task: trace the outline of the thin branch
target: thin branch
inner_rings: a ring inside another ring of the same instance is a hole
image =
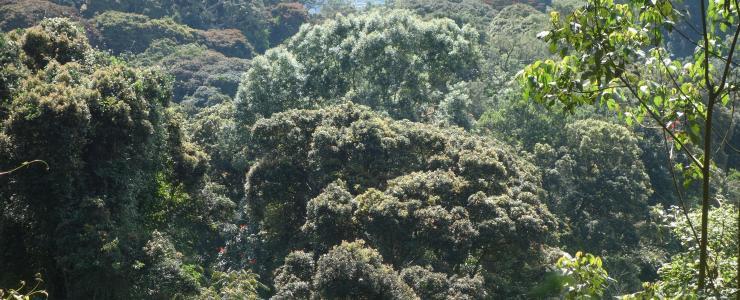
[[[699,240],[699,236],[696,231],[692,221],[688,213],[688,209],[686,205],[686,202],[680,189],[677,181],[677,177],[674,170],[673,166],[673,162],[671,157],[668,153],[669,151],[669,147],[667,141],[667,137],[665,131],[663,131],[663,143],[666,150],[668,162],[668,166],[672,178],[672,182],[675,190],[679,198],[680,203],[681,207],[681,210],[686,218],[689,226],[696,240]]]
[[[704,47],[705,53],[703,61],[704,69],[704,78],[705,84],[709,93],[709,99],[713,99],[714,89],[710,79],[709,62],[709,55],[707,55],[710,50],[709,43],[709,38],[707,30],[706,10],[703,0],[700,0],[701,6],[703,34]]]
[[[661,62],[666,70],[666,73],[672,81],[677,90],[685,97],[688,99],[692,99],[690,97],[684,93],[681,87],[677,82],[677,81],[673,75],[673,74],[668,71],[669,69],[664,60],[663,59],[662,52],[658,51]],[[693,101],[688,101],[688,102],[695,110],[699,111],[698,107],[695,105]],[[700,115],[701,119],[702,118],[704,117]]]
[[[650,115],[658,124],[663,130],[667,132],[676,143],[678,143],[682,150],[687,154],[694,164],[701,168],[703,165],[691,152],[685,145],[685,144],[678,139],[673,132],[669,130],[659,116],[648,107],[644,100],[639,97],[637,92],[634,89],[624,77],[620,75],[619,78],[626,86],[627,88],[646,110]]]
[[[728,145],[731,149],[737,151],[735,152],[740,152],[735,149],[735,147],[730,144],[727,140],[729,133],[732,128],[734,122],[735,106],[735,101],[733,101],[730,116],[730,123],[727,127],[727,130],[725,130],[725,133],[722,138],[720,145],[715,152],[715,154],[720,150],[722,149],[722,144],[724,144]]]
[[[716,92],[718,94],[722,94],[722,90],[725,88],[725,84],[729,74],[731,64],[726,62],[725,66],[721,81]],[[740,26],[738,26],[733,37],[733,39],[729,50],[728,59],[731,63],[733,57],[736,46],[737,41],[740,34]]]
[[[628,86],[605,86],[593,90],[585,91],[573,91],[574,93],[581,94],[585,94],[590,95],[602,92],[606,90],[618,88],[625,88]]]
[[[18,166],[11,170],[7,171],[0,172],[0,176],[10,175],[11,174],[19,170],[27,167],[35,163],[40,163],[44,165],[45,165],[45,169],[48,171],[50,169],[48,164],[45,161],[41,160],[33,160],[31,161],[23,162]]]
[[[730,60],[713,51],[707,51],[707,48],[697,42],[689,37],[682,31],[678,28],[673,26],[672,30],[676,32],[688,42],[697,47],[712,55],[715,58],[722,60],[727,63],[729,63],[735,66],[740,66],[740,64],[731,60]],[[688,24],[693,27],[688,21],[687,24]]]

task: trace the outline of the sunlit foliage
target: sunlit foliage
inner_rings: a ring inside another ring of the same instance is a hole
[[[250,265],[251,258],[256,260],[254,267],[267,276],[280,265],[291,249],[301,249],[319,256],[344,241],[362,239],[397,269],[411,265],[427,266],[445,276],[481,276],[486,279],[485,290],[492,295],[507,295],[527,286],[522,274],[536,275],[538,271],[531,263],[544,255],[542,250],[551,240],[557,225],[545,205],[538,200],[541,190],[532,166],[515,158],[507,148],[492,140],[480,140],[459,130],[445,129],[403,121],[392,121],[357,105],[342,105],[314,111],[288,111],[257,122],[252,129],[252,141],[257,161],[247,175],[246,198],[243,204],[245,231],[226,248],[226,252],[245,256],[241,264]]]
[[[200,161],[197,152],[182,139],[172,111],[168,110],[171,85],[162,73],[130,67],[115,58],[91,49],[79,26],[64,19],[46,19],[37,26],[2,38],[3,68],[13,75],[6,85],[1,129],[2,143],[0,154],[3,169],[34,159],[42,159],[50,168],[32,167],[2,178],[0,209],[1,279],[3,286],[17,280],[16,276],[30,277],[31,272],[41,272],[47,280],[49,292],[61,298],[116,298],[141,297],[168,298],[176,294],[195,293],[199,286],[182,272],[181,256],[167,237],[152,230],[158,223],[158,218],[177,219],[177,215],[158,216],[157,204],[172,201],[177,205],[189,198],[182,192],[156,193],[164,183],[175,186],[194,181],[182,177],[186,173],[197,178]]]
[[[422,121],[432,121],[439,104],[452,89],[455,83],[471,80],[477,76],[480,54],[477,42],[478,33],[469,26],[460,27],[450,20],[440,19],[425,21],[405,11],[378,11],[364,15],[341,16],[318,25],[305,27],[287,42],[285,46],[268,51],[264,56],[255,58],[252,68],[246,73],[236,100],[239,121],[250,125],[257,117],[268,117],[274,113],[295,108],[314,108],[337,103],[347,100],[387,112],[394,118]]]

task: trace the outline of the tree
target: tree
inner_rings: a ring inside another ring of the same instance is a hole
[[[142,67],[151,67],[156,66],[162,68],[175,77],[173,92],[173,100],[178,103],[187,102],[185,109],[194,114],[200,109],[220,103],[227,99],[231,99],[235,96],[242,74],[248,69],[249,60],[233,57],[228,57],[201,44],[188,44],[180,45],[169,39],[155,40],[144,52],[129,58],[132,64]]]
[[[471,84],[464,81],[453,86],[450,91],[439,104],[437,110],[433,119],[435,123],[449,125],[454,125],[469,130],[475,125],[475,116],[477,112],[474,96],[470,95]]]
[[[192,117],[191,121],[186,128],[192,141],[204,150],[208,154],[209,166],[208,175],[210,179],[226,187],[230,199],[242,199],[244,191],[243,187],[246,174],[252,159],[249,153],[248,140],[244,140],[234,117],[234,107],[231,101],[227,101],[204,109]]]
[[[240,124],[251,125],[258,117],[268,117],[274,113],[288,110],[292,108],[311,108],[314,100],[310,100],[303,90],[305,85],[306,77],[303,66],[294,55],[283,48],[270,49],[265,55],[257,57],[253,60],[253,66],[244,76],[235,99],[236,115],[237,120]]]
[[[346,100],[365,105],[386,112],[395,118],[416,121],[431,121],[439,105],[456,83],[473,80],[477,75],[480,56],[477,32],[469,26],[460,27],[450,20],[440,19],[425,21],[405,11],[376,11],[363,15],[340,16],[324,23],[305,27],[286,42],[285,46],[268,51],[264,56],[255,58],[252,69],[248,71],[241,85],[235,101],[239,121],[246,126],[252,125],[256,116],[267,117],[274,113],[294,108],[314,108],[338,103]]]
[[[74,61],[82,60],[87,51],[90,49],[87,38],[84,32],[78,24],[72,23],[60,18],[54,18],[45,20],[38,25],[27,30],[23,36],[22,47],[29,60],[25,63],[33,65],[30,67],[39,69],[45,67],[50,61],[55,60],[62,64]]]
[[[252,127],[251,146],[256,161],[247,174],[242,212],[244,230],[227,243],[226,251],[230,267],[251,267],[267,279],[293,249],[321,256],[341,242],[362,239],[396,269],[414,265],[426,267],[449,278],[479,277],[489,295],[510,295],[521,293],[528,286],[524,278],[542,273],[530,262],[543,258],[543,250],[553,238],[551,234],[556,227],[554,220],[538,196],[542,193],[533,167],[517,158],[509,149],[495,141],[471,136],[460,129],[446,129],[405,121],[394,121],[357,105],[346,104],[318,110],[295,110],[274,114],[270,119],[261,119]],[[449,286],[464,294],[475,286],[475,281],[451,280]],[[294,283],[296,290],[305,284]]]
[[[151,239],[144,245],[145,258],[146,262],[144,264],[149,265],[147,272],[142,277],[142,283],[136,286],[135,294],[141,297],[145,297],[151,299],[168,299],[179,296],[193,294],[200,288],[199,279],[189,275],[183,266],[182,259],[183,255],[175,250],[174,246],[168,238],[158,231],[153,231]]]
[[[679,207],[674,206],[667,209],[660,208],[656,209],[662,227],[667,229],[667,233],[677,239],[681,246],[679,251],[672,254],[670,260],[662,265],[658,271],[659,279],[654,282],[645,283],[643,291],[625,296],[624,299],[681,298],[696,298],[698,285],[697,271],[698,267],[697,237],[691,223],[699,223],[701,215],[700,209],[695,209],[690,212],[688,220]],[[719,298],[730,298],[737,297],[737,279],[738,243],[737,239],[738,221],[738,209],[735,203],[725,203],[710,210],[710,220],[719,226],[711,228],[709,247],[713,256],[708,265],[709,281],[712,285],[713,291],[712,296]]]
[[[401,270],[401,277],[417,294],[421,299],[485,299],[488,295],[484,287],[484,279],[480,276],[471,277],[467,276],[454,276],[448,277],[446,274],[433,272],[430,268],[426,268],[419,266],[412,266]]]
[[[220,29],[199,30],[177,22],[170,18],[153,19],[145,15],[115,11],[107,11],[91,19],[90,23],[93,28],[91,32],[95,38],[94,40],[98,45],[108,49],[117,54],[128,52],[139,53],[143,52],[159,40],[166,39],[177,44],[200,43],[229,56],[245,58],[251,57],[255,51],[249,41],[240,31],[232,29],[218,30]]]
[[[565,222],[570,225],[572,237],[567,239],[566,245],[575,249],[583,249],[587,251],[617,251],[637,247],[639,239],[634,226],[647,217],[647,200],[652,192],[649,180],[640,157],[641,152],[637,143],[637,138],[624,127],[598,120],[580,120],[565,126],[564,141],[555,148],[540,144],[535,147],[535,154],[544,170],[544,184],[550,192],[550,208],[565,218]],[[617,153],[611,151],[617,147],[621,150]]]
[[[476,125],[477,129],[498,139],[523,146],[525,150],[532,151],[535,143],[549,143],[557,139],[564,125],[565,119],[562,114],[551,116],[535,105],[520,101],[521,90],[515,80],[516,73],[535,60],[546,58],[550,55],[547,50],[546,44],[535,37],[548,23],[547,15],[524,3],[507,6],[497,13],[485,28],[486,38],[483,49],[485,58],[482,69],[482,77],[489,79],[484,81],[486,92],[491,99],[482,105],[483,112]]]
[[[265,288],[257,279],[259,278],[252,272],[245,270],[240,270],[236,271],[220,272],[215,271],[210,280],[211,284],[208,288],[201,291],[200,295],[192,298],[195,299],[211,299],[215,300],[240,299],[245,299],[254,300],[259,299],[259,291]]]
[[[383,259],[377,251],[365,245],[365,241],[360,240],[352,242],[343,242],[339,245],[334,246],[329,252],[323,255],[315,263],[310,256],[302,252],[292,252],[286,259],[286,263],[277,272],[278,283],[276,299],[314,298],[345,299],[367,298],[398,299],[414,299],[418,298],[410,287],[404,283],[399,275],[391,266],[383,264]]]
[[[345,242],[335,247],[326,254],[321,256],[316,264],[316,273],[313,277],[317,295],[322,298],[354,298],[361,297],[395,299],[409,299],[416,298],[411,288],[402,281],[398,273],[391,267],[382,263],[383,259],[378,252],[371,248],[367,248],[361,240],[353,243]]]
[[[292,36],[300,29],[301,25],[309,21],[309,13],[304,6],[304,5],[298,2],[291,2],[287,3],[279,3],[271,7],[271,11],[272,19],[270,31],[270,45],[276,46]]]
[[[47,279],[49,293],[59,298],[140,298],[137,287],[145,287],[159,269],[167,272],[162,284],[146,289],[160,297],[171,297],[175,293],[193,293],[197,291],[187,276],[182,276],[182,267],[168,238],[157,234],[152,225],[159,211],[148,209],[171,199],[185,199],[181,192],[157,193],[164,186],[182,186],[186,180],[180,175],[190,171],[196,178],[200,164],[197,151],[188,147],[167,107],[170,101],[171,85],[164,74],[149,70],[133,68],[119,60],[91,48],[80,26],[65,19],[46,19],[37,26],[15,32],[1,39],[2,69],[9,79],[3,83],[4,94],[0,127],[0,168],[4,170],[37,159],[48,162],[48,170],[40,164],[31,165],[22,171],[0,178],[0,263],[0,282],[4,285],[40,271]]]
[[[689,178],[700,179],[702,183],[702,207],[699,274],[698,287],[702,293],[706,287],[708,227],[708,212],[712,203],[711,179],[713,160],[714,114],[718,107],[728,105],[736,100],[736,83],[728,80],[735,63],[733,59],[740,30],[736,23],[740,9],[736,2],[728,1],[701,3],[700,8],[702,23],[700,30],[701,41],[690,41],[697,45],[692,62],[684,64],[679,60],[672,60],[664,44],[664,32],[672,30],[679,19],[680,13],[671,1],[632,1],[622,4],[600,1],[589,1],[587,5],[564,17],[557,13],[551,13],[552,29],[539,35],[550,43],[550,49],[559,54],[561,59],[535,62],[522,72],[520,78],[525,90],[524,96],[551,106],[558,102],[568,109],[583,105],[596,104],[603,105],[620,114],[629,125],[635,121],[641,123],[646,117],[654,122],[673,143],[692,163],[683,171]]]
[[[436,18],[448,18],[454,20],[459,26],[463,26],[467,24],[474,26],[477,30],[482,31],[489,25],[492,19],[496,16],[497,10],[489,2],[477,0],[463,0],[459,1],[451,0],[434,1],[430,0],[397,0],[390,2],[393,8],[410,10],[419,15],[429,19]]]
[[[546,199],[549,208],[563,225],[562,248],[567,251],[584,251],[598,253],[603,256],[607,267],[620,283],[614,288],[634,291],[640,287],[641,280],[653,280],[643,276],[651,271],[651,264],[645,262],[653,250],[649,247],[652,241],[643,233],[651,223],[645,221],[648,217],[648,200],[653,192],[641,155],[637,136],[622,126],[604,121],[586,119],[574,121],[562,127],[561,137],[550,144],[536,144],[533,148],[534,159],[541,170],[543,178],[543,186],[548,192]],[[620,149],[616,154],[614,149]]]
[[[323,18],[330,19],[338,15],[348,15],[354,13],[358,13],[360,10],[357,1],[353,0],[309,0],[303,2],[308,4],[314,11],[318,11],[319,16]]]
[[[44,0],[3,0],[0,4],[0,30],[8,32],[13,29],[31,27],[36,25],[45,18],[66,17],[66,18],[79,19],[80,17],[77,11],[73,8],[55,4]]]
[[[520,101],[519,96],[514,94],[516,90],[510,90],[499,94],[495,109],[490,109],[483,113],[477,122],[475,128],[481,133],[520,147],[526,151],[533,152],[537,144],[546,144],[553,145],[562,143],[564,128],[570,120],[567,114],[553,110],[548,112],[542,107],[530,102]]]
[[[129,13],[153,19],[161,19],[154,22],[169,23],[176,23],[207,32],[234,29],[238,30],[240,36],[245,36],[249,47],[253,47],[258,52],[264,52],[273,43],[277,45],[290,33],[296,31],[301,24],[307,20],[307,10],[300,4],[293,1],[234,0],[179,1],[175,0],[154,0],[143,2],[136,0],[54,0],[53,2],[78,8],[83,16],[95,19],[97,15],[109,14],[113,11]],[[137,24],[129,24],[135,27]],[[229,36],[235,37],[234,33]]]
[[[428,268],[413,266],[397,272],[389,265],[383,264],[383,258],[375,249],[368,247],[365,241],[357,240],[351,243],[346,241],[336,245],[315,261],[310,253],[295,251],[286,256],[285,263],[276,272],[276,283],[277,293],[274,299],[299,299],[320,298],[343,299],[349,298],[416,299],[485,299],[486,295],[482,277],[455,276],[449,277],[443,273],[435,273]]]

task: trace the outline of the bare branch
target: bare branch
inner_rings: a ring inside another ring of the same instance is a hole
[[[44,165],[45,165],[45,169],[48,171],[50,169],[48,164],[45,161],[41,160],[34,160],[30,161],[24,162],[15,168],[8,171],[6,171],[0,172],[0,176],[10,175],[11,174],[19,170],[27,167],[35,163],[40,163]]]

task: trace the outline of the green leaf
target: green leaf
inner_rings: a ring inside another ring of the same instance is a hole
[[[653,102],[654,102],[656,106],[662,106],[663,102],[663,97],[661,96],[655,96],[653,100]]]
[[[689,137],[693,143],[700,143],[701,139],[701,128],[699,124],[698,123],[694,123],[688,128],[690,128],[690,132]]]

